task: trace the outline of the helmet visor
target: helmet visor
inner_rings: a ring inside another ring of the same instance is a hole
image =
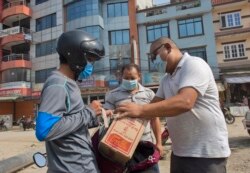
[[[102,43],[96,39],[94,40],[90,40],[82,42],[81,47],[83,52],[87,53],[88,57],[92,57],[91,59],[95,61],[97,61],[104,57],[105,53],[104,47]]]

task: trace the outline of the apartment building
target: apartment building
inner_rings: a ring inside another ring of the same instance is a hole
[[[104,101],[104,96],[108,90],[118,86],[121,75],[121,66],[134,61],[134,56],[138,58],[138,50],[136,47],[138,44],[138,38],[130,30],[130,17],[136,18],[136,1],[116,0],[109,0],[105,1],[95,0],[36,0],[26,1],[24,0],[10,1],[5,0],[0,4],[1,22],[1,36],[0,74],[1,78],[0,83],[0,115],[12,115],[15,121],[22,115],[31,116],[35,116],[39,105],[39,99],[43,85],[45,81],[52,71],[59,67],[59,63],[58,56],[56,52],[56,41],[62,32],[77,29],[84,30],[103,41],[106,52],[106,57],[100,61],[94,64],[95,74],[88,79],[79,84],[84,102],[88,103],[96,98]],[[137,5],[141,8],[152,6],[152,0],[140,1]],[[131,52],[131,40],[135,39],[133,49]],[[135,22],[132,28],[136,28]]]
[[[8,120],[10,120],[14,117],[11,115],[19,115],[24,114],[31,115],[33,112],[33,107],[24,100],[15,102],[16,98],[25,98],[31,96],[32,91],[30,73],[31,75],[32,65],[30,53],[30,47],[32,39],[30,29],[30,19],[32,16],[32,9],[29,7],[30,1],[10,1],[2,0],[0,4],[0,16],[1,14],[0,23],[0,87],[0,115],[5,115],[5,118],[9,116]]]
[[[158,85],[158,83],[163,74],[157,72],[157,63],[153,63],[148,60],[147,54],[149,50],[151,42],[158,38],[162,36],[166,36],[172,39],[178,46],[183,52],[188,52],[189,54],[203,58],[210,66],[216,79],[219,79],[219,72],[217,64],[216,55],[215,49],[216,49],[214,33],[213,29],[212,6],[211,1],[203,0],[173,0],[169,3],[144,9],[138,9],[137,14],[137,21],[139,37],[140,62],[141,62],[143,84],[146,86]]]
[[[217,50],[216,51],[217,59],[220,70],[220,75],[221,79],[225,86],[226,91],[222,95],[224,99],[227,103],[242,103],[243,97],[248,97],[248,100],[250,100],[250,0],[212,0],[213,8],[213,20],[215,33],[216,45]]]
[[[31,116],[35,116],[39,103],[39,99],[43,85],[45,81],[52,71],[59,67],[59,63],[58,56],[56,52],[56,41],[62,32],[76,29],[80,29],[88,32],[103,41],[106,52],[106,57],[94,64],[95,73],[88,79],[79,84],[84,102],[87,103],[95,99],[100,99],[103,101],[107,91],[118,86],[121,79],[121,67],[125,64],[132,62],[140,65],[142,73],[142,83],[146,86],[156,89],[163,74],[156,71],[157,63],[153,64],[148,57],[149,48],[152,41],[162,36],[167,36],[173,39],[181,49],[204,59],[211,67],[217,80],[219,76],[217,65],[215,41],[213,29],[212,6],[210,1],[204,0],[173,0],[166,4],[155,5],[152,0],[56,0],[33,0],[29,1],[21,0],[17,1],[4,1],[0,4],[1,22],[1,31],[0,36],[1,40],[0,65],[0,115],[11,114],[16,121],[21,115]],[[18,74],[16,78],[14,74]]]

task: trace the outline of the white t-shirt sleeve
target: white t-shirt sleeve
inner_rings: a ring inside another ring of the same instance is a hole
[[[209,67],[207,63],[201,59],[198,59],[194,57],[196,59],[192,59],[185,62],[182,67],[182,71],[180,79],[179,87],[178,91],[179,90],[186,87],[191,87],[197,90],[201,96],[204,96],[209,84],[211,72],[210,73]]]
[[[161,98],[165,99],[164,90],[164,86],[163,85],[165,77],[163,77],[161,81],[155,96]]]
[[[115,103],[115,101],[113,97],[113,93],[109,92],[107,94],[106,92],[105,99],[105,104],[103,106],[104,109],[111,109],[112,110],[116,108]]]
[[[148,98],[149,96],[150,101],[153,100],[154,96],[155,98],[155,94],[150,88],[149,94]]]

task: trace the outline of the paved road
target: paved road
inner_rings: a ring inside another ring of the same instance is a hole
[[[250,167],[250,138],[246,131],[243,127],[241,121],[243,117],[238,117],[233,125],[228,125],[229,135],[230,146],[232,151],[232,154],[228,160],[228,166],[227,164],[228,173],[249,173]],[[33,129],[25,132],[24,132],[17,128],[13,130],[6,132],[0,132],[0,160],[28,151],[32,150],[36,151],[39,147],[44,146],[44,143],[38,142],[35,138]],[[161,160],[159,164],[161,173],[169,173],[169,164],[170,146],[169,142],[165,147],[168,153],[166,160]],[[34,165],[28,167],[18,172],[21,173],[45,173],[47,168],[39,168]]]
[[[170,142],[166,142],[168,143],[164,146],[166,153],[166,158],[160,161],[159,164],[160,168],[160,172],[169,173],[169,162],[170,146],[171,146]],[[46,173],[47,168],[39,168],[35,165],[34,164],[18,172],[19,173],[35,173],[33,172],[40,173]],[[30,133],[31,137],[32,138],[33,138],[32,135],[33,133],[31,132],[27,132]],[[92,131],[89,132],[92,133]]]

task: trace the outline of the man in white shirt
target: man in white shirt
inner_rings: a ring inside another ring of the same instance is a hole
[[[161,37],[153,42],[150,49],[151,55],[151,59],[155,61],[157,54],[166,65],[166,74],[161,81],[160,85],[155,97],[150,104],[142,105],[133,104],[133,103],[121,105],[117,110],[123,118],[125,116],[150,118],[155,117],[167,117],[169,131],[172,142],[171,169],[171,173],[226,173],[226,166],[227,158],[230,154],[230,150],[228,142],[228,133],[223,114],[220,109],[218,92],[212,71],[206,62],[202,58],[191,56],[187,53],[183,54],[172,40],[165,37]]]

